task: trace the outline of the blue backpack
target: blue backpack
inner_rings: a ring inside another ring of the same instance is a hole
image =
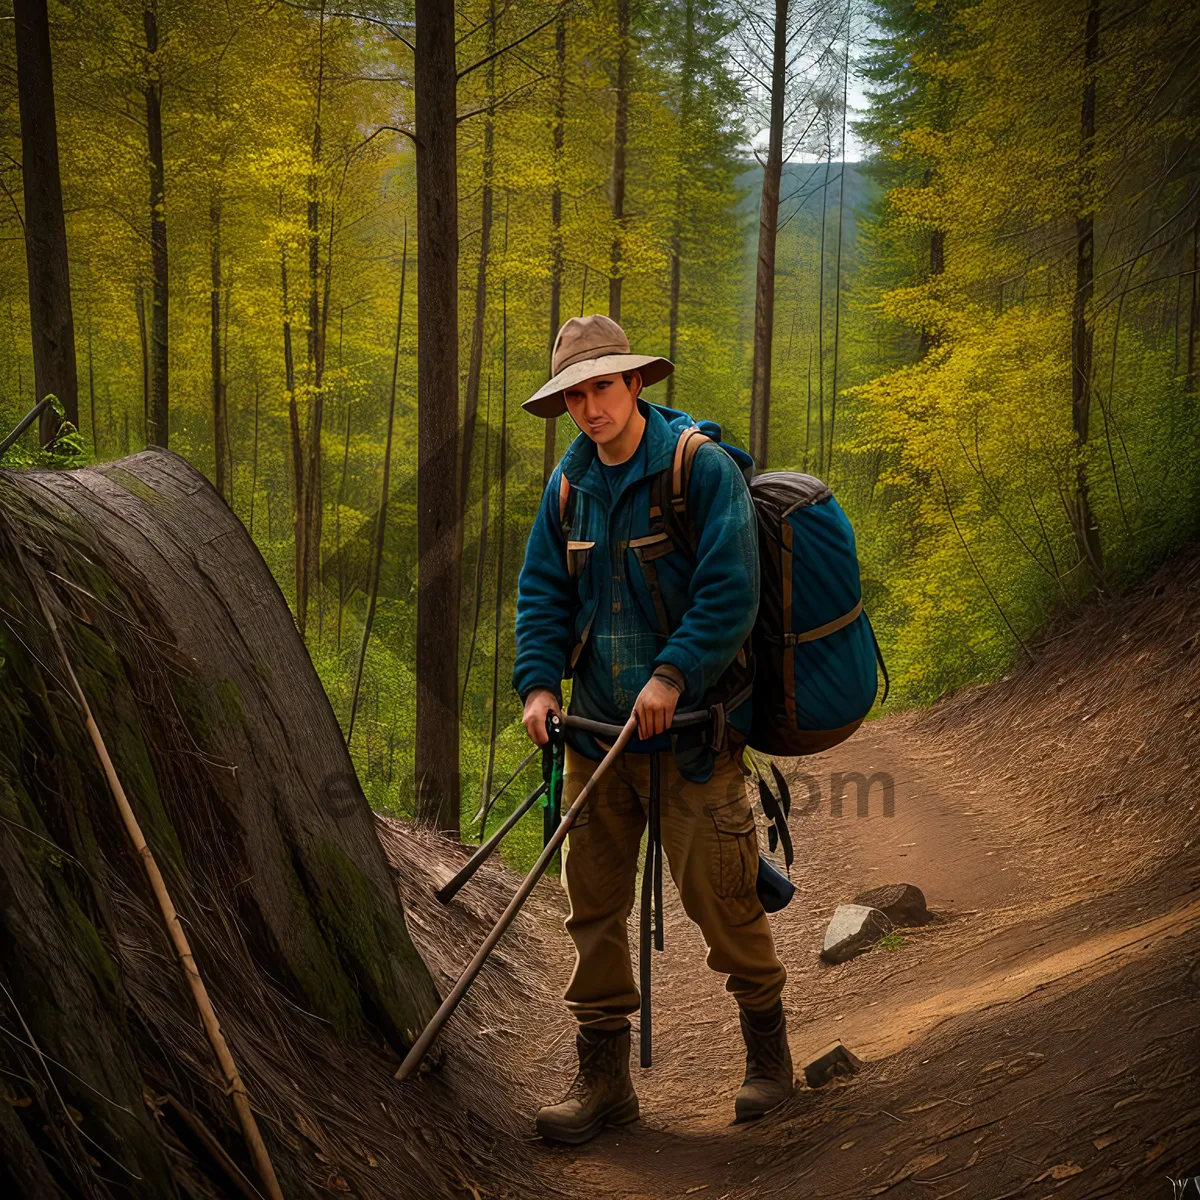
[[[687,521],[686,499],[692,461],[705,441],[716,441],[735,461],[746,478],[758,519],[761,579],[759,612],[749,642],[737,659],[713,688],[713,700],[722,701],[739,691],[752,670],[754,720],[749,745],[770,755],[795,756],[817,753],[842,742],[856,730],[873,706],[878,687],[877,664],[884,677],[884,701],[888,690],[887,670],[863,605],[854,531],[828,486],[811,475],[786,471],[753,474],[753,460],[746,452],[721,440],[721,427],[712,421],[684,424],[686,415],[658,406],[674,426],[682,425],[673,462],[655,482],[663,517],[685,546],[694,547],[697,540]]]

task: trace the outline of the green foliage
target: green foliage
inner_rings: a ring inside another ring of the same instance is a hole
[[[1029,0],[877,0],[867,49],[859,12],[851,22],[853,70],[868,82],[870,108],[854,125],[870,161],[846,164],[840,96],[823,96],[805,160],[785,163],[777,260],[770,466],[826,474],[857,527],[865,596],[892,672],[894,703],[916,704],[1002,671],[1046,622],[1091,593],[1071,516],[1083,480],[1101,531],[1108,587],[1122,586],[1194,533],[1200,515],[1195,274],[1198,9],[1194,5],[1106,3],[1096,73],[1096,141],[1080,146],[1085,0],[1051,7]],[[315,434],[318,546],[303,632],[342,729],[349,729],[381,501],[384,444],[395,369],[396,417],[378,602],[350,749],[369,799],[381,811],[410,813],[414,797],[416,498],[416,224],[410,3],[381,3],[357,16],[312,5],[159,3],[159,51],[145,53],[141,5],[127,0],[55,0],[50,11],[80,387],[80,423],[38,450],[33,430],[4,456],[4,467],[67,466],[118,458],[144,446],[150,267],[145,88],[162,83],[170,287],[171,446],[217,480],[218,421],[227,429],[226,494],[292,604],[296,602],[297,463]],[[464,397],[479,270],[485,182],[493,193],[479,396],[462,543],[462,812],[468,822],[484,794],[495,691],[494,784],[505,777],[528,747],[510,684],[515,579],[542,485],[543,425],[517,408],[547,377],[555,240],[551,195],[561,194],[562,318],[606,309],[618,240],[623,323],[638,350],[676,354],[673,402],[746,445],[759,173],[745,152],[763,91],[730,51],[743,10],[715,0],[632,6],[626,217],[611,211],[618,36],[615,0],[562,9],[562,147],[556,154],[559,6],[547,0],[512,5],[470,0],[456,8],[460,70],[522,37],[518,47],[461,76],[458,95],[459,333]],[[0,178],[9,201],[0,211],[0,430],[9,430],[33,403],[12,24],[0,22]],[[1094,344],[1090,425],[1081,440],[1072,422],[1073,304],[1078,217],[1095,220],[1095,293],[1086,313]],[[516,859],[531,858],[542,835],[530,816],[511,842]],[[559,420],[558,452],[575,431]]]

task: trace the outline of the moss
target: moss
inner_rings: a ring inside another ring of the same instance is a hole
[[[152,505],[161,502],[161,497],[141,479],[127,470],[119,466],[111,464],[100,468],[101,472],[108,478],[130,494],[148,504]]]
[[[423,964],[409,938],[399,907],[384,905],[378,886],[361,870],[339,843],[320,839],[308,847],[306,869],[310,899],[316,902],[317,915],[329,944],[337,947],[346,970],[357,978],[361,990],[372,1011],[364,1014],[382,1024],[384,1033],[392,1042],[410,1044],[437,1005],[437,997]],[[417,986],[405,986],[405,980],[412,980]]]

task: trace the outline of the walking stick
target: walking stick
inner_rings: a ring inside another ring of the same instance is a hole
[[[638,728],[635,714],[624,725],[616,741],[591,776],[549,840],[531,871],[524,880],[502,915],[434,1015],[416,1040],[394,1077],[400,1081],[407,1079],[418,1066],[442,1027],[455,1010],[487,959],[530,894],[585,805],[594,786],[621,753]]]
[[[491,837],[488,841],[479,848],[452,879],[434,893],[437,900],[444,905],[448,904],[461,888],[493,853],[507,834],[541,797],[547,791],[547,785],[544,781],[527,797],[523,800]]]

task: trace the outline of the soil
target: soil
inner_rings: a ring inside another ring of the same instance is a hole
[[[805,1058],[839,1038],[865,1063],[858,1074],[797,1095],[760,1123],[732,1126],[732,1103],[744,1063],[735,1007],[704,963],[704,946],[668,885],[665,950],[653,959],[655,1064],[634,1071],[643,1118],[577,1149],[534,1145],[565,1194],[619,1198],[896,1197],[1172,1197],[1178,1181],[1200,1172],[1200,552],[1171,563],[1135,593],[1098,604],[1056,632],[1030,662],[999,683],[965,692],[925,712],[885,716],[826,754],[782,764],[793,788],[796,899],[771,921],[790,976],[784,999],[797,1075]],[[505,1003],[484,1022],[469,1007],[457,1015],[504,1067],[517,1136],[532,1140],[535,1107],[562,1092],[574,1072],[573,1029],[558,999],[572,961],[560,888],[546,880],[481,978],[507,976],[522,1003]],[[832,909],[872,885],[911,882],[924,891],[935,921],[841,966],[823,966],[817,956]],[[878,782],[862,816],[852,786],[838,816],[831,784],[838,773],[885,774],[894,784],[892,816],[886,815]],[[435,903],[414,889],[406,896],[415,940],[424,951],[440,925]],[[438,935],[439,986],[444,988],[476,943],[464,926],[457,941]],[[463,1194],[494,1195],[481,1162]],[[440,846],[442,876],[464,856]],[[504,878],[503,868],[487,868],[489,888]]]

